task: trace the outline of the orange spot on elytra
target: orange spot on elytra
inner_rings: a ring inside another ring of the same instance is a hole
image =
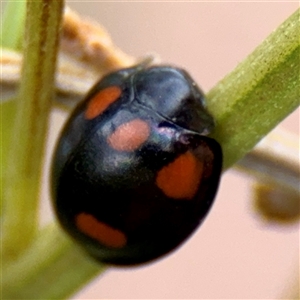
[[[178,199],[189,199],[193,198],[198,188],[201,178],[203,170],[203,165],[192,153],[188,151],[177,158],[172,162],[159,171],[156,179],[156,183],[159,188],[163,191],[165,195],[171,198]]]
[[[92,97],[87,106],[85,113],[85,118],[88,119],[92,119],[96,117],[102,113],[103,111],[107,109],[107,107],[119,98],[122,92],[121,88],[117,86],[111,86],[99,91],[97,94]]]
[[[116,128],[116,130],[109,136],[107,140],[110,146],[114,149],[120,151],[133,151],[138,148],[147,140],[150,134],[150,129],[148,124],[144,121],[140,119],[135,119],[123,124]]]
[[[75,220],[77,228],[82,232],[92,238],[98,241],[108,247],[120,248],[126,245],[127,240],[125,234],[118,230],[113,228],[106,224],[97,220],[93,215],[86,213],[81,213],[76,216]]]

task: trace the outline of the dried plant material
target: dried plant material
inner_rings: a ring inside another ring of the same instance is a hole
[[[151,61],[155,63],[159,60],[157,54],[147,55],[141,59],[136,59],[126,54],[116,47],[114,45],[109,35],[103,27],[97,23],[89,20],[84,20],[78,15],[67,7],[64,14],[60,44],[61,47],[58,59],[58,71],[56,77],[56,89],[58,93],[57,104],[65,110],[69,110],[73,108],[94,83],[100,79],[105,74],[113,70],[131,66],[137,63]],[[15,94],[16,86],[20,80],[20,74],[22,62],[22,55],[18,52],[6,49],[2,49],[2,54],[0,58],[0,63],[2,74],[0,81],[3,92],[3,98],[6,99]]]
[[[248,154],[235,166],[246,173],[255,177],[256,182],[253,187],[254,199],[253,205],[255,209],[263,219],[273,223],[291,223],[299,220],[300,216],[300,171],[299,148],[299,137],[279,128],[277,128],[267,136]]]
[[[89,68],[77,61],[69,58],[67,55],[60,53],[58,59],[58,66],[56,76],[55,88],[57,93],[54,104],[65,111],[71,111],[83,98],[87,91],[107,72]],[[0,66],[2,73],[0,78],[0,82],[2,94],[2,101],[15,95],[18,83],[20,80],[20,74],[22,62],[22,56],[20,53],[6,49],[3,49],[0,59]],[[141,62],[146,64],[155,63],[157,56],[150,55],[145,57]]]
[[[86,93],[99,78],[108,72],[113,70],[130,66],[138,62],[135,58],[131,57],[115,47],[109,35],[103,27],[97,23],[89,20],[84,20],[78,15],[67,7],[65,10],[61,33],[60,48],[58,67],[58,72],[56,78],[56,85],[57,91],[63,94],[68,94],[80,96]],[[0,60],[2,74],[1,79],[1,83],[8,91],[8,95],[11,95],[16,85],[20,80],[20,73],[22,62],[22,55],[18,52],[6,49],[2,49],[2,53]],[[72,107],[77,103],[69,100],[66,105]]]
[[[299,220],[300,216],[300,194],[292,190],[287,189],[283,189],[278,186],[274,186],[259,184],[254,185],[254,207],[261,217],[263,217],[266,221],[274,223],[291,223]]]
[[[298,178],[300,178],[300,168],[299,145],[299,140],[297,136],[283,129],[278,128],[273,131],[260,142],[254,150],[255,153],[259,153],[263,157],[267,156],[274,160],[274,164],[284,164],[285,167],[298,174]],[[286,161],[286,157],[290,158]]]
[[[299,137],[280,128],[277,128],[268,135],[249,153],[234,166],[239,169],[248,174],[253,176],[259,181],[269,185],[281,186],[284,189],[291,189],[298,193],[300,192],[300,170],[299,147]]]
[[[61,49],[71,57],[84,64],[89,65],[90,68],[99,70],[99,71],[103,70],[107,71],[130,66],[135,63],[136,60],[123,52],[115,46],[106,30],[97,23],[90,20],[81,19],[80,16],[67,7],[65,12],[62,29]]]
[[[56,76],[56,90],[58,93],[57,101],[70,109],[74,107],[83,96],[91,87],[91,86],[104,74],[88,68],[84,68],[82,64],[78,64],[75,60],[71,60],[65,55],[60,54],[59,57],[58,68]],[[20,53],[5,49],[3,49],[0,59],[0,65],[2,73],[0,78],[0,82],[2,91],[2,100],[4,100],[16,93],[18,84],[20,80],[22,61],[23,59]],[[69,101],[61,103],[63,98],[69,98]]]
[[[22,60],[22,56],[17,52],[2,48],[1,51],[0,61],[1,71],[1,78],[0,76],[1,83],[12,84],[14,84],[20,80],[20,72]]]

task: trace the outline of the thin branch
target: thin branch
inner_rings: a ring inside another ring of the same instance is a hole
[[[299,147],[299,137],[284,130],[277,128],[268,135],[249,153],[234,166],[238,169],[249,175],[254,176],[256,180],[265,184],[272,185],[291,190],[299,194],[300,192],[300,170]]]

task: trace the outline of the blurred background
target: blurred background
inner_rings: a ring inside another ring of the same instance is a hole
[[[154,263],[142,267],[127,269],[112,268],[96,279],[80,292],[72,299],[267,299],[291,299],[291,289],[296,289],[299,278],[299,223],[276,224],[267,222],[254,210],[251,190],[253,179],[233,169],[224,174],[214,207],[202,226],[182,247],[168,256]],[[251,52],[278,26],[300,6],[298,2],[134,2],[111,2],[67,1],[68,5],[81,14],[100,22],[110,33],[115,44],[125,52],[136,57],[142,57],[149,53],[158,53],[163,62],[170,63],[187,69],[206,93]],[[299,136],[299,109],[279,125]]]

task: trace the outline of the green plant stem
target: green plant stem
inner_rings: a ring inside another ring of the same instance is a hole
[[[16,100],[12,98],[7,101],[0,103],[0,139],[1,143],[0,152],[0,214],[2,217],[3,209],[3,195],[4,185],[3,183],[5,170],[4,165],[7,160],[10,151],[9,146],[10,146],[11,130],[13,126],[14,122],[13,123],[16,109]]]
[[[59,27],[62,13],[63,1],[57,0],[43,0],[39,1],[28,1],[27,6],[24,54],[24,61],[19,93],[17,99],[15,125],[12,131],[12,138],[10,152],[6,166],[4,199],[3,204],[4,213],[3,228],[3,257],[7,260],[13,259],[27,247],[32,240],[38,227],[38,220],[37,216],[42,163],[44,155],[44,145],[47,135],[47,128],[53,95],[54,77],[56,61],[56,55],[58,47]]]
[[[31,246],[25,250],[21,258],[8,266],[3,271],[4,276],[2,284],[6,287],[3,299],[64,299],[68,297],[71,291],[73,292],[81,287],[97,274],[105,269],[90,258],[82,251],[76,247],[73,243],[55,224],[51,224],[42,230]]]
[[[0,43],[2,47],[4,47],[16,50],[20,50],[22,45],[22,40],[24,29],[26,5],[26,1],[11,1],[6,3],[5,11],[2,17],[1,24]]]
[[[224,155],[224,170],[240,159],[254,147],[262,138],[295,109],[299,106],[300,90],[300,15],[300,10],[298,10],[291,16],[241,63],[209,92],[207,96],[209,100],[208,107],[215,117],[217,122],[217,127],[212,136],[221,143]]]
[[[238,160],[279,122],[298,106],[299,92],[299,10],[283,24],[260,46],[243,62],[208,94],[209,101],[208,107],[215,116],[218,124],[213,136],[223,145],[225,168]],[[21,299],[25,294],[27,298],[34,299],[66,298],[77,290],[79,285],[84,283],[94,275],[104,271],[103,267],[87,261],[71,243],[65,239],[58,238],[59,234],[56,228],[52,233],[45,229],[40,232],[40,238],[45,237],[45,243],[37,240],[20,259],[20,266],[14,265],[8,266],[11,275],[5,281],[4,296],[13,293],[13,297]],[[54,293],[55,287],[62,280],[63,284],[58,287],[59,291]]]

